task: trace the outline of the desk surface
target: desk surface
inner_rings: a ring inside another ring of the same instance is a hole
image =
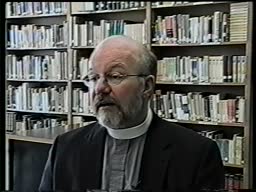
[[[53,144],[55,138],[59,135],[72,130],[74,130],[69,127],[61,126],[58,127],[37,129],[24,131],[19,131],[11,133],[7,133],[6,135],[6,139],[8,139],[24,141],[32,142],[49,144]],[[88,124],[91,124],[93,122],[88,122]]]

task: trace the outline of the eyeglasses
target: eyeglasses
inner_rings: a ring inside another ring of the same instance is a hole
[[[120,84],[122,81],[130,77],[145,77],[149,75],[141,74],[135,74],[125,75],[114,73],[110,74],[104,75],[105,82],[112,86]],[[91,75],[86,75],[84,78],[84,84],[89,87],[94,87],[100,78],[100,75],[98,74],[89,74]]]

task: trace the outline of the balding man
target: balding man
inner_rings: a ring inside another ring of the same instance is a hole
[[[39,189],[39,191],[49,190],[78,191],[85,191],[89,189],[100,189],[108,191],[134,190],[147,191],[195,191],[211,189],[224,189],[224,169],[218,148],[215,142],[200,135],[193,131],[176,124],[160,119],[151,109],[149,103],[154,92],[157,64],[157,60],[154,54],[147,49],[141,44],[126,36],[111,36],[103,41],[95,48],[89,60],[89,73],[83,80],[88,87],[92,101],[93,110],[98,121],[85,127],[74,130],[57,137],[50,151]]]

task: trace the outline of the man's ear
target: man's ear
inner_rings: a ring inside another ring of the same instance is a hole
[[[144,92],[143,90],[144,97],[149,98],[151,97],[154,92],[155,86],[155,77],[152,75],[150,75],[145,78],[145,82],[144,87],[145,85]]]

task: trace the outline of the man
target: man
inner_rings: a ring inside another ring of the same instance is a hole
[[[111,36],[99,44],[93,52],[89,60],[90,69],[85,81],[89,89],[92,100],[92,106],[98,122],[89,125],[64,134],[57,137],[51,149],[39,189],[42,190],[84,191],[89,189],[120,190],[163,191],[196,191],[210,189],[224,189],[224,169],[218,148],[215,142],[200,135],[193,131],[176,124],[165,121],[153,113],[149,105],[154,90],[157,65],[157,60],[153,53],[137,42],[126,36]]]

